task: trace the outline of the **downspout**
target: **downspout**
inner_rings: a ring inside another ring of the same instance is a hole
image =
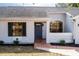
[[[75,43],[75,38],[74,33],[75,35],[75,29],[73,25],[73,38],[72,36],[73,40],[74,45]],[[75,21],[77,20],[73,19],[73,23],[75,26]]]

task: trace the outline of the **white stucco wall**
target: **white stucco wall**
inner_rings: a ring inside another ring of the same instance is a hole
[[[50,21],[59,20],[64,22],[66,18],[65,17],[65,13],[49,13],[48,16],[49,17],[51,18]]]
[[[47,27],[46,23],[43,23],[42,31],[42,35],[43,39],[46,39],[46,25]]]
[[[74,34],[75,44],[79,44],[79,24],[78,26],[79,22],[79,17],[77,17],[76,19],[75,17],[74,26],[74,33],[73,31]]]
[[[34,22],[32,21],[23,21],[26,22],[26,36],[24,37],[17,37],[19,36],[15,37],[9,37],[8,34],[8,22],[10,22],[12,21],[7,21],[9,20],[5,21],[0,21],[0,40],[3,40],[5,43],[10,44],[14,42],[12,41],[17,39],[15,38],[19,38],[19,42],[22,44],[29,44],[34,43]],[[23,20],[20,21],[20,20],[17,22],[22,22]],[[15,21],[17,20],[13,20],[12,22]]]
[[[11,44],[9,43],[13,43],[13,39],[14,40],[17,38],[19,38],[20,43],[25,44],[25,43],[28,44],[34,43],[34,22],[45,22],[42,31],[43,29],[43,38],[46,38],[46,42],[49,43],[59,43],[59,41],[63,39],[64,41],[65,39],[66,43],[72,43],[73,42],[72,37],[72,33],[65,33],[66,21],[66,15],[63,13],[55,13],[48,15],[48,18],[47,19],[43,18],[38,19],[40,18],[14,18],[10,19],[12,18],[6,19],[7,18],[3,19],[5,18],[1,19],[0,24],[0,40],[2,40],[6,43]],[[26,22],[26,37],[9,37],[8,34],[8,22],[14,22],[12,21],[16,22],[14,21],[19,22]],[[49,31],[50,27],[50,22],[52,21],[56,21],[54,20],[59,20],[63,22],[63,30],[64,28],[63,33],[50,33],[50,29]]]
[[[47,21],[47,28],[46,26],[47,30],[46,34],[47,32],[46,38],[47,38],[46,42],[49,43],[59,43],[61,39],[62,40],[65,40],[66,43],[72,43],[73,41],[72,36],[72,32],[67,32],[66,29],[67,29],[66,26],[67,26],[70,25],[68,26],[72,25],[70,23],[67,25],[66,20],[68,21],[66,18],[66,14],[64,13],[51,13],[50,15],[49,13],[50,21]],[[54,20],[59,20],[63,22],[63,32],[61,33],[50,33],[50,22],[52,21],[56,21]],[[69,30],[71,30],[70,27]]]
[[[46,35],[47,41],[45,42],[50,43],[59,43],[61,39],[62,40],[65,40],[66,43],[72,43],[73,42],[72,37],[72,33],[63,33],[65,32],[61,33],[50,33],[49,26],[50,21],[48,21],[47,24],[47,37]]]
[[[71,15],[67,13],[66,16],[66,25],[65,29],[67,30],[64,31],[69,32],[73,32],[74,26],[73,19]]]
[[[64,13],[48,13],[48,17],[50,17],[50,21],[53,21],[58,20],[62,22],[63,22],[63,27],[64,31],[63,29],[64,33],[66,30],[65,31],[66,23],[66,14]]]

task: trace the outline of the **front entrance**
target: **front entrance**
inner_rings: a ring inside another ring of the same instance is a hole
[[[35,22],[35,40],[42,39],[42,27],[44,25],[40,22]]]

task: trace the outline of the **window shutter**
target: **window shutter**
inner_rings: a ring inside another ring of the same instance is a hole
[[[12,36],[12,26],[13,24],[12,23],[8,23],[8,36]]]
[[[23,35],[21,36],[26,36],[26,23],[23,23]]]

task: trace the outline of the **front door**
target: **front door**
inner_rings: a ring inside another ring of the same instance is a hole
[[[35,25],[35,39],[42,39],[42,25],[44,25],[40,22],[36,22]]]

